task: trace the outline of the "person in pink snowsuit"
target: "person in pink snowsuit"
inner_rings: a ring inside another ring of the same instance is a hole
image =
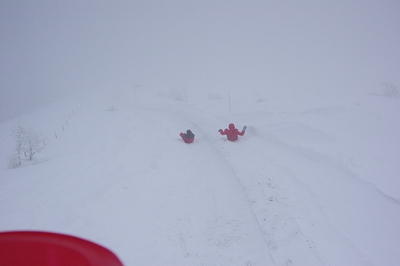
[[[226,135],[228,140],[231,141],[236,141],[238,138],[238,136],[243,136],[247,127],[245,126],[244,126],[242,131],[241,132],[237,129],[233,123],[230,123],[229,126],[229,128],[224,129],[226,130],[219,129],[219,133],[222,135]]]

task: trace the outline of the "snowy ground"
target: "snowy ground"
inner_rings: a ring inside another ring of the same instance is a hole
[[[346,95],[280,93],[278,97],[264,92],[198,92],[173,90],[165,91],[139,87],[134,89],[75,96],[20,117],[21,122],[45,134],[47,146],[33,163],[24,162],[18,169],[7,169],[7,158],[14,150],[12,130],[15,120],[0,123],[0,153],[2,161],[0,172],[0,231],[17,230],[42,230],[65,233],[89,239],[114,251],[126,265],[396,265],[400,263],[400,166],[397,161],[400,156],[400,101],[397,94],[386,95],[382,92]],[[234,144],[218,134],[218,129],[227,127],[232,121],[240,129],[246,124],[249,130]],[[196,136],[194,144],[184,144],[178,135],[189,128]]]

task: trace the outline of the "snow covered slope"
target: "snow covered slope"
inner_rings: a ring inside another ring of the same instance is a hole
[[[0,230],[42,230],[65,233],[89,239],[113,250],[126,265],[397,265],[400,259],[397,249],[400,245],[400,167],[397,162],[400,154],[399,98],[374,95],[331,96],[310,94],[270,97],[267,92],[229,92],[159,91],[146,88],[98,92],[74,96],[21,117],[20,122],[46,134],[46,147],[32,163],[25,162],[17,169],[7,169],[7,156],[13,152],[13,121],[0,123],[0,151],[3,164],[0,173]],[[240,129],[247,124],[246,134],[233,144],[217,133],[232,122]],[[178,133],[191,129],[196,136],[194,144],[184,144]]]

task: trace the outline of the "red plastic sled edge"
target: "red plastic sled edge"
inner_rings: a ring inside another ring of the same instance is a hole
[[[106,248],[87,240],[72,236],[57,233],[30,231],[13,231],[11,232],[0,232],[0,265],[14,266],[27,265],[60,266],[74,265],[91,266],[124,266],[115,254]]]

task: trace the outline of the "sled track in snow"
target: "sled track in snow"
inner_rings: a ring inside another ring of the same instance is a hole
[[[274,162],[271,156],[265,157],[264,152],[259,150],[259,147],[266,147],[258,142],[263,139],[257,137],[255,140],[257,143],[243,139],[240,142],[232,144],[239,146],[240,154],[246,154],[246,160],[254,162],[254,164],[242,167],[239,163],[240,157],[231,154],[220,154],[235,174],[235,177],[241,185],[243,190],[247,197],[250,204],[266,244],[269,249],[269,254],[276,265],[289,264],[296,261],[295,254],[300,251],[291,250],[289,242],[296,242],[296,248],[305,253],[309,252],[311,256],[315,258],[315,264],[323,264],[324,262],[318,252],[316,243],[304,233],[301,226],[297,220],[295,208],[290,203],[290,201],[284,192],[288,183],[278,185],[277,179],[291,175],[290,170],[283,168]],[[283,257],[277,254],[283,249],[288,254]],[[308,189],[304,186],[304,194],[309,193]],[[301,187],[305,185],[296,184],[296,186]],[[256,158],[263,158],[264,155],[265,161]]]
[[[320,173],[319,169],[322,165],[326,164],[336,169],[335,164],[325,155],[300,147],[293,147],[279,140],[271,135],[257,135],[254,140],[246,141],[245,149],[252,150],[256,150],[258,146],[269,147],[271,153],[266,156],[266,163],[253,168],[260,169],[264,169],[265,173],[269,173],[274,188],[268,191],[279,198],[275,201],[279,203],[278,214],[268,216],[273,223],[278,223],[278,225],[268,227],[266,223],[263,228],[267,233],[269,241],[274,241],[284,246],[286,245],[282,239],[281,233],[288,235],[287,237],[298,244],[297,249],[302,250],[304,253],[309,252],[315,259],[315,265],[322,265],[337,260],[336,257],[325,250],[329,248],[325,242],[324,236],[335,242],[341,242],[338,246],[345,253],[354,260],[353,265],[369,265],[370,262],[366,259],[366,255],[361,252],[352,241],[341,233],[329,219],[324,205],[319,197],[310,185],[303,180],[304,173],[294,172],[291,168],[293,164],[294,169],[301,169],[295,165],[300,161],[305,164],[305,168],[315,168],[309,173]],[[293,252],[294,257],[298,251],[292,250],[286,246],[288,253]],[[350,169],[344,169],[345,173],[349,174]],[[294,230],[292,236],[289,235],[290,230]],[[349,262],[339,260],[341,264]],[[282,213],[282,209],[287,211],[287,213]],[[294,228],[290,229],[290,222]],[[304,213],[309,213],[309,216],[305,216]],[[257,143],[262,141],[264,145]],[[292,259],[289,257],[287,263]],[[352,177],[355,174],[350,173]],[[278,217],[282,215],[287,217]]]

